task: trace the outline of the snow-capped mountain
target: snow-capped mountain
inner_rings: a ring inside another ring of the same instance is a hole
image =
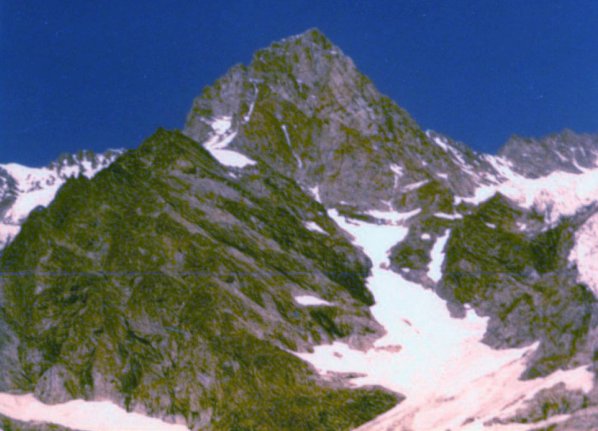
[[[236,66],[194,100],[183,132],[159,130],[137,149],[127,152],[90,180],[81,177],[67,182],[47,208],[34,212],[0,258],[0,272],[20,276],[0,278],[0,415],[8,425],[33,430],[32,421],[85,430],[121,430],[124,423],[159,430],[384,430],[441,431],[598,430],[598,305],[598,189],[598,137],[565,132],[540,139],[512,138],[497,155],[481,154],[434,131],[424,131],[403,109],[381,94],[344,53],[315,29],[259,50],[248,66]],[[0,174],[3,200],[37,182],[35,175]],[[9,209],[12,218],[29,212]],[[103,423],[88,419],[103,414]]]
[[[38,207],[45,207],[51,202],[59,188],[70,178],[80,175],[91,178],[98,172],[111,164],[123,150],[110,150],[101,154],[97,154],[87,151],[72,155],[64,155],[46,167],[34,168],[12,163],[0,164],[0,250],[20,231],[20,226],[32,210]]]

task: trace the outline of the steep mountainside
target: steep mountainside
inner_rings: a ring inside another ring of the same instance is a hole
[[[427,430],[592,430],[598,427],[598,389],[595,385],[598,356],[598,242],[598,138],[568,132],[541,139],[514,138],[496,155],[481,154],[434,131],[424,132],[408,114],[376,89],[345,55],[316,29],[258,50],[249,66],[237,65],[195,99],[183,132],[159,130],[138,148],[124,154],[92,178],[68,178],[49,206],[31,214],[0,257],[0,413],[5,431],[32,421],[88,430],[120,430],[118,423],[97,426],[74,417],[108,407],[93,402],[108,399],[116,422],[142,420],[125,411],[151,416],[154,430]],[[21,178],[5,167],[0,172],[0,198],[14,206],[0,214],[15,221],[14,196],[25,191]]]
[[[304,350],[317,343],[363,335],[366,340],[354,339],[359,346],[381,330],[367,310],[373,299],[363,283],[369,267],[365,256],[354,249],[323,209],[292,182],[263,165],[234,174],[220,165],[200,145],[175,132],[160,131],[136,150],[124,155],[90,181],[84,177],[68,180],[49,208],[31,214],[17,238],[7,247],[0,263],[6,276],[3,282],[3,316],[10,327],[9,334],[20,341],[3,347],[6,359],[0,372],[3,390],[33,391],[42,401],[57,403],[73,398],[99,399],[108,398],[125,407],[184,422],[196,429],[210,425],[213,429],[253,429],[257,423],[274,430],[294,426],[298,429],[347,429],[396,404],[395,396],[379,391],[345,390],[320,384],[306,365],[285,350]],[[330,301],[331,306],[303,305],[298,298],[306,295]]]
[[[43,168],[32,168],[13,163],[9,164],[0,164],[0,250],[18,233],[22,223],[30,212],[38,206],[46,206],[51,202],[59,188],[68,178],[83,175],[89,178],[93,177],[98,171],[108,166],[123,151],[119,150],[110,150],[102,154],[95,154],[89,151],[85,151],[72,155],[67,154]]]
[[[238,151],[251,159],[266,162],[279,171],[290,175],[304,187],[317,188],[319,197],[325,205],[335,205],[343,202],[361,209],[387,209],[389,204],[400,204],[405,188],[423,181],[434,183],[439,192],[453,191],[464,195],[471,194],[475,186],[473,174],[462,168],[476,158],[470,150],[455,146],[447,150],[425,134],[408,114],[389,99],[379,93],[369,79],[358,71],[352,61],[316,30],[280,42],[256,53],[250,66],[236,66],[212,86],[206,88],[196,100],[188,117],[184,133],[199,142],[204,142],[215,133],[224,119],[233,138],[228,145],[228,149]]]

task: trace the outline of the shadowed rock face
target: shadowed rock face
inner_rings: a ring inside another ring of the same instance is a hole
[[[577,231],[597,210],[592,205],[550,226],[537,210],[521,208],[500,194],[478,205],[457,198],[471,196],[478,186],[500,182],[495,157],[483,155],[434,131],[423,132],[408,114],[375,88],[350,59],[315,29],[257,51],[249,66],[237,65],[195,99],[182,133],[160,130],[135,150],[129,151],[93,178],[68,179],[48,208],[33,212],[0,260],[0,391],[32,392],[47,403],[77,398],[110,399],[126,408],[162,418],[186,422],[194,430],[349,430],[396,406],[402,397],[377,388],[347,389],[348,375],[325,380],[289,351],[308,351],[316,345],[339,340],[365,350],[384,331],[369,313],[374,300],[365,283],[372,263],[328,216],[326,209],[334,207],[343,215],[382,224],[372,210],[414,211],[406,238],[390,250],[390,269],[438,293],[457,318],[469,307],[490,320],[483,342],[497,349],[540,343],[522,378],[530,379],[582,365],[596,366],[598,311],[592,291],[578,281],[578,269],[567,261]],[[566,132],[539,140],[512,138],[499,153],[519,175],[536,178],[560,169],[576,173],[596,163],[597,137]],[[533,422],[558,413],[573,413],[570,429],[590,430],[595,424],[598,390],[582,395],[557,386],[540,394],[517,414],[509,422]],[[225,166],[214,157],[207,144],[220,134],[228,149],[256,161],[243,167]],[[0,167],[0,221],[18,196],[18,184]],[[428,275],[433,245],[449,231],[441,279]],[[329,305],[307,306],[294,299],[302,294]],[[77,162],[64,157],[51,167],[60,174],[61,167]]]

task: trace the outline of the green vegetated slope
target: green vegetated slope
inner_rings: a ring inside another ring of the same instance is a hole
[[[343,389],[320,382],[306,364],[288,352],[341,337],[380,333],[367,308],[373,300],[364,283],[370,263],[337,229],[322,206],[305,194],[295,183],[262,164],[234,174],[220,165],[197,143],[176,132],[159,131],[136,150],[128,152],[92,180],[81,178],[68,180],[49,207],[31,214],[21,232],[0,258],[2,278],[2,331],[6,336],[3,348],[2,390],[34,391],[42,401],[57,402],[73,398],[109,398],[129,409],[141,407],[150,415],[168,418],[183,417],[192,428],[231,430],[340,430],[353,428],[397,404],[398,396],[376,389]],[[293,299],[294,293],[315,295],[335,304],[329,307],[300,307]],[[316,221],[327,234],[309,231],[302,221]]]
[[[451,302],[471,305],[479,314],[491,317],[484,341],[494,348],[519,347],[539,340],[540,344],[529,365],[525,377],[530,378],[547,375],[559,368],[574,367],[592,362],[592,344],[588,337],[589,330],[595,326],[592,317],[595,313],[596,301],[587,287],[577,282],[577,270],[567,261],[575,231],[587,216],[582,213],[575,217],[563,219],[553,228],[544,229],[541,215],[516,208],[506,199],[499,194],[475,209],[461,221],[455,223],[446,249],[445,276],[437,291]],[[527,224],[529,231],[521,231],[516,222]]]

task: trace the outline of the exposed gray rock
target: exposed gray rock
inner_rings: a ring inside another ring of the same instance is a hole
[[[327,205],[349,203],[360,209],[387,208],[385,201],[402,208],[411,205],[401,197],[405,187],[421,181],[434,180],[459,194],[467,195],[472,192],[477,179],[463,170],[463,165],[469,163],[472,171],[476,166],[488,164],[463,145],[455,145],[454,152],[437,145],[406,112],[377,90],[370,80],[358,71],[353,62],[316,29],[273,44],[268,48],[258,51],[249,66],[236,66],[195,100],[183,132],[201,144],[208,138],[212,119],[224,116],[231,117],[237,134],[230,147],[293,177],[301,184],[310,187],[318,186],[323,203]]]
[[[558,170],[575,173],[580,173],[581,169],[595,167],[598,156],[598,135],[586,134],[577,134],[569,129],[538,139],[514,136],[499,150],[499,154],[512,162],[514,170],[527,177],[536,178],[544,176]]]
[[[556,424],[541,428],[534,428],[529,431],[595,431],[598,423],[598,407],[590,407],[574,413],[571,418],[568,419]]]
[[[524,407],[518,409],[512,417],[493,421],[493,423],[505,424],[512,423],[535,423],[543,421],[557,415],[571,414],[587,407],[588,405],[588,398],[582,391],[568,391],[564,383],[560,383],[550,388],[541,390],[530,400],[526,402]]]

